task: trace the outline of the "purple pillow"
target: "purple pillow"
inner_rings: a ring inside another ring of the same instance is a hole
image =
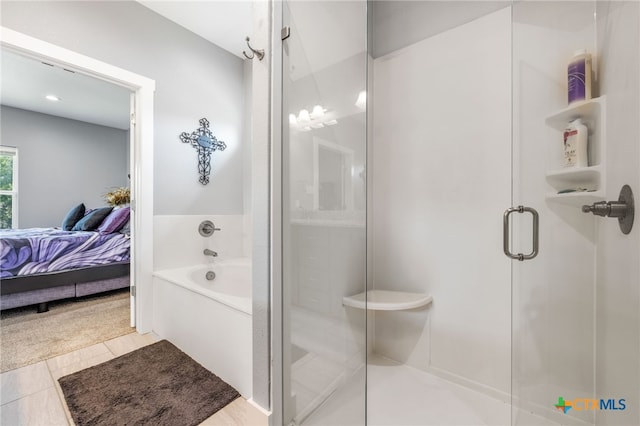
[[[105,234],[113,233],[118,231],[126,224],[129,219],[130,213],[130,207],[122,207],[124,208],[115,209],[107,216],[97,229],[98,232]]]

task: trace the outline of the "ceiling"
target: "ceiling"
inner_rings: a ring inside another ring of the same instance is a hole
[[[129,90],[85,75],[67,70],[10,52],[3,49],[1,53],[1,69],[0,98],[3,105],[120,129],[129,129]],[[46,100],[46,95],[56,95],[60,101]]]
[[[242,51],[247,49],[245,38],[251,35],[253,22],[252,7],[252,2],[244,0],[184,1],[160,1],[136,0],[141,4],[159,14],[237,56],[243,58]]]

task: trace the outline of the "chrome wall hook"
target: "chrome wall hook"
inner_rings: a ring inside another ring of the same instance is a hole
[[[245,51],[242,52],[244,56],[248,59],[252,60],[256,56],[260,62],[263,58],[265,54],[263,49],[255,50],[250,44],[250,38],[248,35],[246,38],[247,45],[252,53],[250,57]]]

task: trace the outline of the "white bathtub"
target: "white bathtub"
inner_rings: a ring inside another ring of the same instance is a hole
[[[252,311],[251,298],[251,265],[249,259],[235,259],[203,265],[199,265],[176,269],[156,271],[154,275],[165,280],[178,285],[233,308],[240,310],[250,315]],[[213,271],[216,275],[214,280],[206,280],[207,271]]]
[[[154,313],[153,330],[159,336],[170,341],[195,360],[234,387],[246,398],[251,398],[252,380],[251,271],[251,265],[249,259],[237,259],[222,261],[215,260],[212,264],[200,265],[154,272]],[[208,270],[216,273],[215,279],[210,281],[205,278]]]

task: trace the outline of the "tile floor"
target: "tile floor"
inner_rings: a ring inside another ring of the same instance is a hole
[[[0,374],[0,425],[6,426],[49,425],[59,426],[74,425],[66,405],[57,379],[63,376],[98,364],[155,342],[159,339],[153,334],[141,335],[135,332],[111,340],[17,369]],[[238,398],[206,420],[201,424],[209,426],[223,425],[228,426],[265,426],[269,423],[267,417],[243,398]]]

